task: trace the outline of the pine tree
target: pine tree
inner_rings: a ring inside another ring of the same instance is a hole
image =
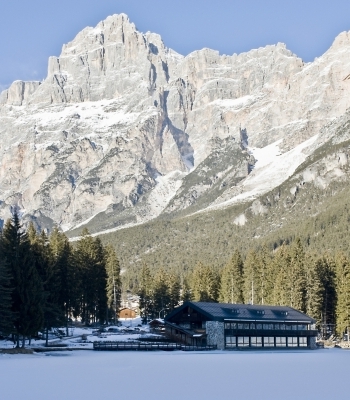
[[[257,303],[262,304],[269,304],[272,296],[273,288],[274,284],[273,271],[274,271],[272,257],[270,251],[265,244],[260,250],[258,254],[257,287],[256,286],[257,298]]]
[[[320,268],[320,277],[322,284],[323,288],[323,292],[322,299],[323,297],[322,312],[322,323],[327,325],[331,327],[331,333],[334,333],[332,328],[336,323],[336,306],[337,302],[336,279],[336,266],[333,258],[327,254],[322,256],[319,260]]]
[[[4,335],[12,333],[14,328],[13,324],[14,320],[14,316],[11,310],[12,303],[11,299],[11,295],[13,290],[10,286],[11,277],[9,269],[9,265],[7,261],[2,253],[0,244],[0,334]]]
[[[272,293],[272,300],[271,304],[274,305],[290,306],[290,281],[289,277],[290,261],[290,256],[286,245],[282,244],[275,252],[272,264],[273,264],[272,268],[275,278],[275,282]]]
[[[31,222],[27,232],[34,258],[35,265],[43,284],[43,300],[42,304],[44,315],[44,326],[46,330],[46,345],[48,345],[48,331],[52,328],[61,326],[65,323],[64,313],[59,303],[59,296],[60,290],[58,276],[59,278],[58,272],[54,267],[57,265],[54,263],[47,236],[43,230],[39,236],[36,231],[33,224]]]
[[[236,250],[233,255],[231,259],[225,266],[223,269],[221,277],[220,301],[226,303],[243,303],[243,262],[240,253]]]
[[[84,229],[80,239],[77,243],[76,250],[74,253],[75,262],[79,272],[80,290],[80,310],[83,322],[88,323],[100,321],[101,324],[106,318],[107,304],[107,296],[106,292],[107,278],[107,274],[105,264],[105,256],[103,246],[98,238],[94,240],[86,229]]]
[[[3,233],[3,253],[9,264],[11,273],[11,286],[13,287],[12,296],[12,311],[15,315],[14,325],[17,335],[17,346],[19,346],[19,336],[22,335],[22,348],[25,344],[25,337],[30,337],[43,327],[43,309],[42,305],[44,297],[43,287],[41,279],[35,265],[35,259],[28,239],[28,235],[22,230],[17,213],[14,213],[13,219],[7,221]]]
[[[249,251],[249,252],[244,263],[243,276],[244,286],[243,297],[245,303],[253,304],[258,302],[257,298],[259,284],[258,269],[259,261],[257,253],[254,251]]]
[[[307,282],[306,305],[306,313],[317,321],[317,326],[320,327],[322,322],[323,303],[324,289],[322,279],[322,260],[313,255],[313,257],[309,255],[306,260],[307,265],[306,272]]]
[[[168,301],[169,300],[167,311],[170,312],[176,307],[179,305],[180,299],[180,291],[181,287],[180,283],[180,279],[178,275],[174,273],[170,273],[167,277]]]
[[[290,306],[298,310],[305,312],[306,310],[306,280],[304,264],[304,258],[305,256],[303,247],[299,238],[293,244],[289,250],[290,256],[290,269],[289,273],[290,283]]]
[[[151,313],[153,318],[160,317],[161,312],[163,312],[169,309],[169,304],[170,298],[169,300],[167,281],[168,281],[168,277],[163,268],[159,269],[153,278],[151,289]]]
[[[114,322],[116,322],[117,317],[117,313],[120,307],[121,295],[120,264],[114,249],[112,245],[107,245],[105,251],[105,259],[107,275],[107,303],[108,307],[112,312]]]
[[[94,271],[96,282],[96,286],[95,290],[96,300],[97,305],[96,310],[96,317],[98,321],[102,324],[106,320],[107,310],[108,309],[107,302],[107,279],[108,279],[105,261],[105,250],[100,239],[98,237],[94,240],[95,258],[95,264]]]
[[[195,267],[192,274],[190,282],[192,297],[194,301],[211,302],[217,302],[218,298],[220,283],[218,274],[210,267],[206,266],[199,262]]]
[[[182,303],[193,300],[192,299],[192,297],[191,288],[189,284],[188,279],[187,277],[182,277],[182,283],[180,293],[180,300]]]
[[[147,322],[151,312],[150,308],[151,306],[152,284],[152,278],[149,267],[144,264],[141,269],[139,287],[138,291],[140,312],[143,322]]]
[[[347,257],[344,254],[340,253],[336,255],[336,268],[337,290],[337,296],[336,319],[336,325],[337,333],[341,335],[350,328],[350,263]]]
[[[75,263],[75,259],[70,245],[68,239],[65,234],[59,231],[55,226],[49,238],[49,249],[53,273],[55,281],[57,293],[57,302],[59,307],[65,318],[66,333],[68,337],[68,321],[71,316],[77,317],[79,314],[79,306],[78,299],[81,286],[79,270],[78,266]]]

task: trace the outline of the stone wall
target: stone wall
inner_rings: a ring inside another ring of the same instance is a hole
[[[311,336],[309,339],[309,345],[310,349],[317,349],[316,342],[316,338],[315,336]]]
[[[224,349],[225,347],[224,327],[224,323],[223,322],[215,321],[207,321],[206,324],[207,341],[207,345],[216,345],[218,349]]]

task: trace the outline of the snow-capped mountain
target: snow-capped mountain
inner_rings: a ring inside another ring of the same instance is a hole
[[[305,63],[280,43],[237,55],[228,56],[209,49],[194,52],[185,57],[166,47],[158,34],[140,33],[125,14],[110,16],[93,28],[87,28],[80,32],[73,41],[63,46],[61,56],[49,58],[47,78],[42,82],[15,82],[0,95],[0,219],[6,219],[15,205],[26,219],[33,219],[40,227],[50,227],[55,223],[67,230],[87,225],[95,232],[143,223],[162,214],[193,213],[216,209],[256,199],[288,179],[303,162],[328,140],[334,140],[334,127],[342,119],[350,105],[350,33],[341,33],[326,53],[311,63]],[[243,214],[235,221],[241,225],[246,220]]]

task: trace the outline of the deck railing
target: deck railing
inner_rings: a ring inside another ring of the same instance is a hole
[[[95,341],[93,344],[93,350],[106,351],[130,350],[145,351],[159,350],[168,351],[177,350],[188,351],[201,351],[216,350],[217,346],[195,346],[187,345],[179,343],[154,343],[126,342],[121,342],[99,341]]]

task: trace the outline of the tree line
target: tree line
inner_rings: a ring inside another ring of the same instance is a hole
[[[306,251],[298,238],[290,244],[283,244],[273,251],[265,246],[249,251],[244,257],[237,249],[223,267],[198,262],[193,268],[178,270],[162,268],[155,270],[144,264],[133,277],[124,274],[124,289],[131,288],[140,298],[140,312],[143,319],[163,317],[185,300],[280,305],[290,306],[306,313],[315,319],[319,328],[334,327],[339,335],[350,327],[350,262],[348,257],[341,252],[320,254]],[[44,232],[38,233],[31,224],[26,231],[21,225],[18,215],[14,214],[13,218],[7,221],[0,235],[0,333],[13,335],[18,345],[37,333],[55,327],[66,326],[68,334],[68,321],[72,318],[78,318],[85,324],[115,320],[120,303],[122,287],[119,260],[111,244],[103,245],[99,238],[92,238],[85,229],[78,241],[70,244],[66,235],[55,228],[49,236]]]
[[[29,339],[40,331],[46,331],[46,341],[48,336],[48,330],[52,328],[66,326],[68,336],[68,321],[72,318],[78,318],[84,323],[89,324],[97,322],[103,323],[109,320],[115,320],[116,316],[115,312],[119,309],[121,294],[120,265],[113,247],[109,245],[103,246],[99,238],[92,238],[86,229],[79,240],[73,245],[64,234],[55,227],[49,237],[44,231],[37,233],[32,223],[27,230],[23,229],[18,216],[15,212],[13,217],[7,221],[0,235],[0,334],[5,335],[12,334],[18,348],[21,340],[23,348],[27,337]]]
[[[140,270],[137,280],[134,284],[140,297],[140,309],[143,316],[157,317],[171,311],[181,301],[187,300],[232,303],[258,304],[290,306],[303,312],[314,318],[317,322],[317,327],[325,332],[335,328],[339,335],[343,334],[350,326],[350,261],[348,257],[340,252],[333,255],[305,252],[300,240],[299,238],[289,245],[284,244],[272,252],[265,246],[257,250],[250,250],[244,259],[239,251],[235,251],[223,268],[206,265],[200,261],[192,269],[180,274],[166,272],[162,268],[152,274],[149,267],[145,264]]]

